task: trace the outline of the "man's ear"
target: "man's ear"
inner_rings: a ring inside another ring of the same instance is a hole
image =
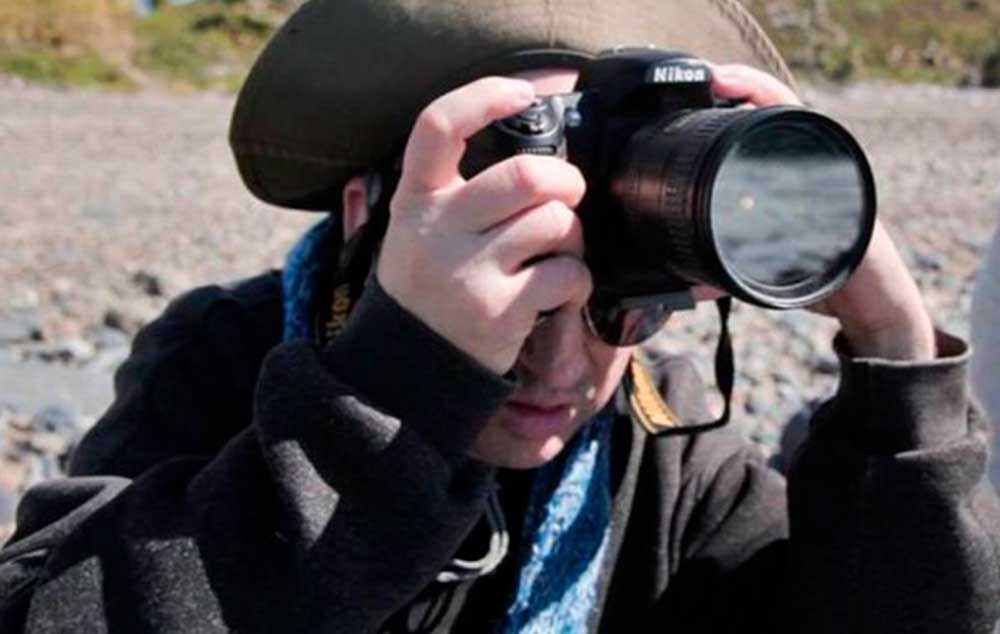
[[[369,220],[368,194],[364,178],[360,176],[354,176],[344,186],[342,195],[343,223],[343,238],[345,243],[351,238],[358,229]]]

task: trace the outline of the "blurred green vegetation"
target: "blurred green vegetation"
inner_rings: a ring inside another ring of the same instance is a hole
[[[204,89],[235,90],[241,83],[253,58],[284,18],[299,4],[301,0],[202,0],[184,5],[174,5],[164,2],[147,17],[136,13],[130,0],[3,0],[0,9],[0,70],[37,82],[60,85],[97,85],[113,89],[128,89],[151,86],[181,91]]]
[[[240,85],[254,57],[281,22],[303,0],[199,0],[182,6],[161,1],[156,11],[145,17],[135,12],[132,0],[1,0],[0,5],[0,72],[13,73],[32,81],[60,85],[98,86],[110,89],[132,89],[152,86],[177,90],[217,89],[231,91]],[[1000,0],[743,0],[771,34],[799,77],[842,81],[870,79],[1000,87]]]
[[[276,28],[283,16],[272,11],[262,11],[237,0],[203,0],[185,6],[165,6],[144,19],[137,19],[134,32],[137,40],[133,58],[137,67],[166,80],[174,86],[201,88],[212,87],[229,88],[240,83],[250,61]]]
[[[770,33],[796,72],[806,78],[821,78],[839,81],[859,79],[882,79],[894,81],[996,86],[1000,85],[1000,0],[744,0],[746,4]]]
[[[0,71],[19,76],[34,82],[116,89],[130,89],[135,87],[134,82],[127,77],[115,66],[110,64],[95,54],[86,54],[64,58],[48,50],[37,50],[8,56],[0,57]]]
[[[131,12],[127,5],[116,4],[113,0],[4,0],[0,5],[0,69],[35,81],[79,85],[97,85],[115,88],[131,87],[131,80],[121,70],[120,59],[129,42],[128,18]]]

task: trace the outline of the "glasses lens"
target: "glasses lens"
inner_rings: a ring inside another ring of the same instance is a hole
[[[601,300],[592,298],[584,309],[584,318],[592,333],[606,343],[615,346],[628,346],[638,344],[648,339],[658,332],[667,321],[671,313],[661,304],[641,307],[623,307],[617,300]]]

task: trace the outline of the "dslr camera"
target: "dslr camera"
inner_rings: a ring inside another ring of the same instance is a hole
[[[875,220],[875,187],[870,167],[858,142],[836,121],[804,108],[785,106],[754,108],[713,98],[711,66],[685,52],[632,48],[604,52],[582,69],[574,92],[540,99],[523,112],[496,122],[470,139],[461,169],[467,176],[516,153],[562,156],[580,168],[589,187],[577,211],[582,220],[587,263],[595,279],[594,300],[608,304],[626,302],[664,305],[676,310],[692,306],[691,287],[706,283],[749,303],[768,308],[795,308],[815,303],[840,288],[860,262],[871,237]]]

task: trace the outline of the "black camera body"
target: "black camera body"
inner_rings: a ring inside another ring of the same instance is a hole
[[[711,66],[684,52],[621,47],[601,54],[581,71],[574,93],[544,97],[520,114],[496,122],[471,139],[461,169],[468,176],[503,158],[522,153],[562,156],[581,169],[589,188],[577,211],[584,227],[585,257],[595,279],[595,297],[607,301],[655,302],[680,308],[692,305],[690,288],[698,283],[718,287],[741,299],[764,307],[792,308],[817,302],[843,284],[863,257],[875,223],[875,184],[862,150],[846,130],[828,118],[800,107],[745,108],[713,98]]]

